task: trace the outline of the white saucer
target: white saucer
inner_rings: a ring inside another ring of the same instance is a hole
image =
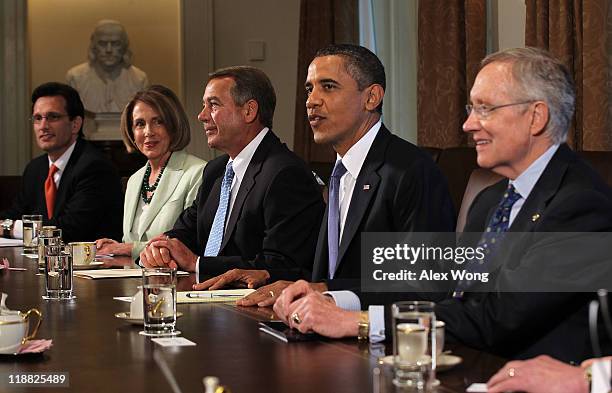
[[[73,266],[73,270],[90,270],[102,268],[104,264],[104,262],[103,262],[96,261],[89,264],[78,265],[74,264]]]
[[[454,367],[459,364],[463,361],[461,357],[455,355],[447,354],[441,354],[437,360],[436,371],[440,372],[445,371]],[[393,355],[382,357],[378,359],[379,364],[393,365]]]
[[[138,325],[143,325],[145,321],[141,318],[131,318],[130,316],[130,312],[119,312],[121,313],[116,313],[115,316],[116,318],[121,319],[131,324]],[[177,319],[183,316],[183,312],[177,312]]]

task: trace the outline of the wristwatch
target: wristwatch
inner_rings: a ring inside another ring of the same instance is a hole
[[[369,338],[369,332],[370,328],[369,315],[368,311],[360,311],[360,313],[358,325],[358,340],[362,341],[363,340],[368,340]]]
[[[12,238],[12,230],[14,222],[12,219],[5,219],[0,222],[0,224],[2,228],[2,237],[8,238]]]

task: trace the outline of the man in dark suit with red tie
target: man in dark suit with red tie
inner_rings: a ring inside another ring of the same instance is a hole
[[[68,85],[54,82],[50,82],[37,87],[32,94],[32,121],[35,139],[39,147],[47,153],[29,162],[24,171],[21,188],[11,208],[0,213],[0,218],[17,220],[13,233],[20,233],[20,220],[23,214],[40,214],[43,218],[43,225],[53,225],[62,229],[64,242],[79,241],[93,241],[102,237],[121,239],[123,201],[120,180],[111,164],[105,157],[83,138],[82,128],[84,116],[84,108],[77,91]]]

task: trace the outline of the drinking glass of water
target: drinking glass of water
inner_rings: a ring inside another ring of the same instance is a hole
[[[166,268],[146,268],[142,270],[143,278],[143,298],[144,328],[143,335],[152,336],[171,336],[181,334],[175,329],[176,321],[176,286],[177,278],[176,269]]]
[[[38,246],[37,240],[42,224],[42,215],[22,215],[23,233],[24,253],[29,254],[37,254]]]
[[[434,302],[411,301],[407,302],[397,302],[392,305],[393,326],[394,384],[413,392],[425,392],[430,390],[435,379],[436,346]]]

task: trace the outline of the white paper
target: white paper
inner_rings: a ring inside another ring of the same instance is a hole
[[[132,297],[130,296],[119,296],[117,297],[113,297],[114,300],[118,300],[119,301],[131,303],[132,301]]]
[[[466,390],[466,392],[471,393],[484,393],[488,392],[486,383],[472,383]]]
[[[19,239],[11,239],[1,238],[0,236],[0,247],[14,247],[23,246],[23,240]]]
[[[197,344],[183,337],[170,337],[166,338],[153,338],[152,341],[164,347],[177,346],[196,346]]]

